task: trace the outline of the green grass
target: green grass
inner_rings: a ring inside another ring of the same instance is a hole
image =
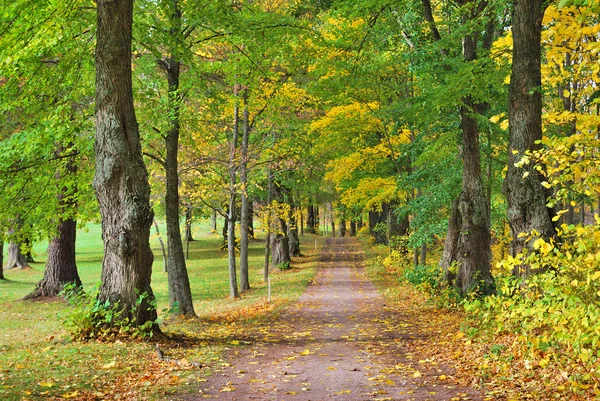
[[[62,300],[24,301],[19,300],[31,291],[42,277],[45,260],[45,244],[38,244],[33,248],[36,261],[30,270],[6,270],[4,281],[0,281],[0,397],[5,400],[36,400],[70,396],[75,399],[112,399],[118,394],[126,399],[162,399],[165,393],[186,385],[193,385],[207,373],[203,370],[187,371],[177,376],[158,361],[153,344],[141,342],[87,343],[72,342],[62,324],[69,311],[69,305]],[[167,333],[185,334],[193,345],[186,347],[172,347],[168,344],[161,345],[174,357],[197,361],[201,363],[219,358],[224,347],[254,319],[267,319],[301,294],[316,270],[315,238],[320,245],[322,237],[303,237],[308,246],[302,249],[307,256],[295,260],[290,271],[282,272],[273,269],[271,276],[272,304],[266,304],[267,289],[262,280],[262,270],[264,263],[264,243],[252,241],[250,251],[250,282],[252,289],[237,300],[229,300],[228,274],[226,252],[220,249],[222,238],[211,232],[208,223],[194,224],[194,241],[190,243],[190,258],[187,263],[195,309],[199,319],[183,320],[170,317],[163,312],[168,308],[168,288],[159,244],[153,229],[151,243],[155,256],[152,280],[162,330]],[[99,284],[102,260],[102,243],[99,225],[90,225],[78,232],[77,247],[77,265],[84,287],[89,290]]]

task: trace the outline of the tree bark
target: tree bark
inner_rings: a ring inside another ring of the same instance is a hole
[[[343,217],[340,221],[340,228],[339,226],[340,233],[340,237],[345,237],[346,233],[346,222],[344,218]]]
[[[2,238],[0,238],[0,280],[4,280],[3,267],[3,259],[4,243],[4,239]]]
[[[290,211],[288,217],[289,223],[287,233],[289,239],[288,243],[289,247],[289,253],[291,257],[296,257],[301,256],[299,235],[298,230],[298,223],[295,216],[294,211],[294,204],[292,200],[290,194],[290,202],[291,206]]]
[[[508,203],[507,216],[512,236],[512,247],[514,254],[521,253],[526,246],[525,237],[519,237],[519,233],[531,233],[534,229],[541,238],[548,239],[556,235],[552,220],[553,212],[546,206],[548,194],[541,184],[543,179],[531,164],[515,167],[527,151],[532,151],[541,147],[535,142],[542,139],[542,128],[541,117],[542,105],[541,82],[541,37],[542,21],[547,2],[540,0],[514,0],[514,6],[512,30],[513,34],[513,53],[512,70],[509,91],[509,134],[508,169],[503,188]],[[521,266],[513,273],[523,276],[529,276],[529,266]]]
[[[23,298],[30,299],[46,296],[57,296],[64,288],[65,284],[72,284],[80,288],[81,283],[76,264],[76,234],[77,226],[76,221],[72,216],[76,208],[76,187],[70,188],[59,183],[58,199],[60,218],[57,229],[57,234],[49,242],[47,250],[48,256],[43,278],[32,292]],[[74,160],[68,159],[63,172],[57,172],[55,177],[58,183],[64,178],[75,175],[77,170]],[[54,155],[59,156],[63,153],[64,146],[58,145]]]
[[[306,233],[316,233],[316,226],[315,209],[313,205],[309,204],[307,207]]]
[[[357,230],[357,224],[355,220],[353,218],[350,222],[350,236],[356,236]]]
[[[211,216],[211,228],[214,233],[217,233],[217,214],[216,210],[213,209]]]
[[[185,240],[188,242],[193,242],[194,240],[192,233],[193,212],[193,208],[189,207],[186,208],[185,217]]]
[[[237,281],[235,250],[235,233],[236,205],[237,191],[236,187],[237,179],[237,167],[235,161],[237,149],[237,145],[239,134],[239,105],[236,98],[234,109],[234,115],[232,139],[230,143],[229,168],[229,203],[227,219],[227,245],[228,255],[229,277],[230,298],[235,298],[239,297],[239,293]],[[238,94],[237,83],[234,89],[234,94],[237,98]]]
[[[24,299],[32,299],[37,297],[56,296],[62,291],[65,285],[71,283],[80,288],[81,283],[76,264],[76,255],[75,250],[77,225],[75,220],[71,218],[66,218],[60,222],[58,229],[58,234],[50,240],[47,250],[48,256],[43,278],[37,285],[34,291],[24,297]]]
[[[166,251],[163,239],[162,238],[158,224],[156,220],[154,218],[153,222],[155,229],[161,248],[161,252],[163,260],[163,270],[165,273],[168,272],[168,260]]]
[[[279,232],[271,234],[272,263],[275,266],[280,266],[291,263],[291,259],[289,249],[289,237],[285,234],[287,231],[287,225],[284,219],[279,218]]]
[[[459,199],[457,198],[452,204],[450,218],[449,216],[447,231],[444,243],[443,253],[440,262],[440,266],[449,285],[453,286],[455,283],[456,273],[449,270],[453,262],[457,260],[456,254],[457,250],[458,239],[460,232],[460,227],[462,226],[461,217],[458,209]]]
[[[8,248],[8,258],[7,260],[6,269],[10,269],[14,268],[21,269],[30,267],[25,257],[25,256],[21,250],[21,244],[17,242],[11,241],[10,240]]]
[[[160,63],[165,69],[168,81],[169,120],[169,129],[164,139],[166,151],[165,164],[165,195],[168,262],[168,281],[170,310],[174,313],[189,317],[196,317],[194,308],[181,235],[180,221],[178,156],[180,129],[180,108],[182,99],[179,92],[180,74],[180,62],[174,51],[168,58]],[[178,0],[173,0],[173,14],[171,20],[173,25],[170,30],[171,36],[178,42],[178,36],[181,29],[181,12],[178,7]],[[186,223],[186,233],[188,227]]]
[[[459,197],[458,208],[461,224],[458,239],[456,254],[458,265],[456,288],[463,294],[475,289],[481,294],[489,294],[495,292],[495,284],[491,272],[491,237],[490,230],[491,226],[490,215],[481,169],[481,158],[479,142],[479,128],[474,115],[477,106],[469,94],[464,99],[460,109],[462,140],[462,156],[463,162],[462,191]],[[477,40],[476,34],[472,33],[463,37],[463,57],[468,63],[476,60]],[[478,16],[474,11],[472,15],[464,17],[464,25],[471,19]]]
[[[104,244],[104,255],[101,278],[102,283],[98,297],[101,302],[107,302],[118,307],[122,317],[129,317],[134,325],[141,325],[158,317],[154,306],[154,296],[151,286],[151,279],[153,256],[149,242],[150,229],[153,219],[153,212],[150,206],[150,189],[147,172],[142,157],[138,127],[133,104],[131,69],[131,53],[133,0],[121,0],[117,1],[99,0],[97,4],[97,21],[95,62],[96,66],[96,137],[95,141],[96,167],[94,186],[99,203],[102,220],[102,236]],[[140,294],[144,295],[139,305]]]
[[[250,208],[248,194],[248,182],[247,177],[248,155],[249,129],[248,90],[245,89],[242,96],[243,104],[242,127],[241,159],[240,166],[241,203],[240,220],[240,288],[242,292],[250,289],[249,278],[249,267],[248,254],[249,242]]]

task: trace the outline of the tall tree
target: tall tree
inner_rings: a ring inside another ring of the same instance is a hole
[[[169,296],[171,309],[185,316],[195,316],[195,315],[180,229],[180,222],[179,215],[180,209],[178,159],[180,129],[181,107],[180,79],[181,65],[180,57],[178,53],[182,40],[182,14],[177,0],[172,0],[170,9],[172,14],[168,16],[170,23],[169,35],[174,42],[169,56],[159,61],[159,64],[167,74],[168,84],[169,114],[170,118],[168,131],[164,139],[166,151],[164,163],[165,171],[165,198],[167,237],[168,259],[167,265],[168,273]]]
[[[512,33],[513,37],[512,70],[509,91],[509,134],[508,169],[503,188],[508,203],[507,218],[510,226],[512,237],[511,251],[513,255],[520,253],[526,248],[526,237],[519,235],[523,233],[532,233],[545,239],[552,238],[556,234],[552,221],[552,211],[546,206],[548,193],[541,183],[542,178],[532,164],[519,163],[528,152],[539,149],[542,136],[542,124],[541,120],[542,104],[541,81],[541,39],[542,21],[548,2],[541,0],[514,0]],[[522,266],[514,274],[528,276],[529,266]]]
[[[250,225],[251,211],[251,206],[249,202],[248,187],[248,154],[250,127],[248,104],[248,89],[244,88],[242,96],[243,103],[242,124],[242,132],[241,157],[239,170],[241,191],[240,230],[240,287],[241,291],[246,291],[250,289],[249,278],[249,272],[248,249],[250,234],[249,229]]]
[[[104,244],[104,252],[99,300],[117,306],[122,316],[130,318],[134,324],[141,325],[157,319],[157,312],[153,306],[154,296],[151,286],[153,255],[149,243],[150,229],[153,219],[153,212],[149,205],[150,191],[147,172],[142,158],[139,132],[133,102],[131,60],[133,0],[98,0],[97,5],[97,37],[95,57],[96,69],[96,137],[95,143],[96,165],[94,184],[102,218],[102,236]]]

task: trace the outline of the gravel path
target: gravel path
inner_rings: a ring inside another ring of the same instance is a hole
[[[187,396],[188,401],[196,399],[304,401],[337,400],[453,400],[482,400],[481,395],[473,389],[457,387],[451,384],[452,369],[425,358],[411,354],[411,342],[421,335],[413,325],[404,322],[403,315],[411,312],[390,310],[363,271],[361,246],[356,239],[347,237],[327,239],[317,276],[295,305],[282,313],[277,320],[251,334],[252,342],[235,348],[228,357],[229,366],[220,366],[195,396]]]

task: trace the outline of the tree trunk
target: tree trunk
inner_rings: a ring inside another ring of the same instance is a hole
[[[456,273],[449,270],[453,262],[457,260],[456,254],[457,250],[458,239],[460,232],[460,227],[462,226],[461,217],[458,209],[459,199],[457,198],[452,204],[450,218],[449,216],[447,231],[445,239],[442,257],[440,261],[440,266],[449,285],[453,286],[455,283]]]
[[[189,207],[186,208],[185,217],[185,238],[186,242],[193,242],[194,240],[192,233],[193,212],[193,208]]]
[[[420,254],[421,263],[424,267],[426,265],[427,257],[427,245],[426,243],[422,243],[421,246],[421,256]]]
[[[548,193],[541,184],[542,178],[532,164],[526,164],[521,168],[515,166],[527,151],[532,151],[542,146],[535,142],[542,139],[542,128],[541,117],[542,105],[541,82],[541,38],[542,20],[547,2],[540,0],[514,0],[514,6],[512,30],[513,34],[513,57],[509,93],[509,133],[508,170],[503,186],[503,190],[507,198],[507,216],[512,236],[512,246],[514,254],[521,253],[526,246],[525,237],[519,237],[519,233],[529,233],[535,230],[541,238],[548,239],[556,234],[552,221],[553,212],[546,207]],[[525,276],[529,276],[529,266],[521,266],[515,274]]]
[[[242,292],[250,289],[249,279],[248,252],[249,242],[250,206],[248,196],[248,188],[247,173],[248,159],[249,123],[248,98],[248,91],[246,88],[243,93],[243,110],[242,125],[243,131],[241,149],[240,176],[241,194],[240,229],[240,287]]]
[[[196,316],[194,308],[181,235],[180,222],[178,156],[180,129],[180,107],[182,99],[179,92],[180,72],[180,63],[176,56],[173,52],[162,64],[166,70],[168,81],[168,93],[170,124],[165,140],[166,155],[165,160],[165,196],[168,262],[168,281],[170,310],[174,313],[189,317]],[[178,7],[177,0],[173,0],[174,9],[171,21],[173,25],[169,33],[177,39],[181,26],[181,12]],[[186,232],[189,227],[186,223]]]
[[[287,233],[289,239],[288,243],[289,247],[289,253],[291,257],[296,257],[301,256],[300,247],[300,243],[297,222],[293,210],[294,208],[292,203],[288,217],[289,223]]]
[[[212,211],[211,218],[211,228],[214,233],[217,233],[217,214],[216,210],[213,209]]]
[[[462,140],[462,156],[463,162],[462,191],[459,197],[458,210],[460,214],[461,227],[459,232],[456,255],[458,264],[456,287],[463,294],[476,289],[481,294],[489,294],[495,292],[495,284],[491,272],[491,255],[490,214],[481,169],[481,157],[479,143],[479,128],[474,115],[477,106],[470,96],[466,96],[460,109]],[[477,39],[474,33],[463,37],[463,58],[468,62],[473,62],[476,58]],[[470,17],[465,17],[464,24],[468,23]]]
[[[100,302],[107,302],[118,307],[122,317],[129,317],[134,325],[142,325],[149,321],[155,321],[157,317],[151,283],[153,255],[149,243],[150,229],[153,219],[153,212],[150,206],[150,187],[148,183],[148,174],[142,158],[138,127],[133,105],[131,67],[132,18],[133,0],[107,1],[97,1],[97,40],[95,56],[96,68],[96,137],[95,141],[96,167],[94,184],[102,218],[102,236],[104,243],[104,257],[102,266],[101,285],[98,297]],[[144,295],[138,305],[140,294]]]
[[[237,145],[239,134],[239,105],[236,98],[234,109],[233,133],[230,145],[229,165],[229,209],[227,217],[227,222],[228,226],[227,235],[228,264],[229,268],[229,278],[230,298],[235,298],[239,297],[239,293],[237,279],[235,249],[235,229],[237,188],[236,190],[237,176],[237,167],[235,161],[237,149]],[[234,95],[238,98],[237,83],[234,89]]]
[[[353,218],[350,222],[350,236],[356,236],[357,230],[357,224],[355,220]]]
[[[22,253],[21,248],[21,244],[10,240],[8,248],[8,258],[6,266],[6,269],[18,268],[17,269],[29,268],[29,264],[28,264],[24,254]]]
[[[34,291],[24,297],[24,299],[32,299],[37,297],[56,296],[62,291],[65,285],[71,283],[80,288],[81,283],[76,264],[76,255],[75,250],[77,225],[75,220],[68,218],[60,222],[58,229],[58,234],[50,240],[47,250],[48,256],[43,278],[37,285]]]
[[[269,278],[270,254],[272,240],[271,227],[271,218],[272,214],[270,206],[272,202],[273,196],[273,176],[272,171],[270,165],[267,172],[268,176],[268,181],[267,204],[268,208],[267,217],[265,245],[265,256],[263,272],[263,279],[264,283],[267,283]]]
[[[462,106],[461,113],[463,172],[463,179],[462,192],[459,198],[458,209],[461,216],[461,227],[459,232],[456,255],[458,264],[456,288],[463,294],[477,288],[480,294],[489,294],[494,292],[495,286],[491,271],[491,252],[490,217],[482,178],[479,148],[479,132],[476,120],[471,114],[470,107]]]
[[[226,216],[225,216],[222,230],[223,242],[221,249],[227,249],[228,245],[228,239],[229,225],[228,221],[229,221],[227,216],[229,215],[229,207],[227,207],[226,212]]]
[[[66,284],[72,284],[80,288],[81,283],[76,264],[76,233],[77,227],[76,220],[71,217],[76,209],[76,187],[70,188],[64,185],[58,185],[58,197],[60,218],[56,235],[49,242],[47,250],[48,256],[43,278],[32,292],[23,298],[30,299],[46,296],[57,296],[63,289]],[[68,159],[63,171],[57,172],[55,177],[57,182],[61,183],[61,178],[67,178],[76,174],[77,168],[74,160]],[[63,152],[65,147],[58,145],[55,154],[58,158]]]
[[[340,221],[340,228],[339,226],[340,233],[340,237],[345,237],[346,231],[346,222],[344,218],[343,217]]]
[[[3,267],[3,261],[4,243],[4,239],[2,238],[0,238],[0,280],[4,280]]]
[[[253,202],[249,200],[248,203],[248,209],[247,207],[248,215],[248,238],[251,239],[256,239],[255,235],[254,226],[254,213]]]
[[[336,231],[334,215],[332,205],[330,202],[328,205],[327,204],[329,214],[331,221],[331,223],[332,237],[336,237]]]
[[[312,233],[312,234],[316,233],[316,226],[315,209],[313,205],[309,204],[307,208],[306,233]]]
[[[387,216],[388,208],[387,204],[382,204],[382,211],[377,212],[375,211],[369,211],[369,229],[372,236],[376,244],[384,245],[388,245],[387,232]]]
[[[291,263],[291,259],[289,251],[289,237],[285,234],[283,234],[287,232],[287,225],[284,220],[279,218],[280,231],[271,235],[272,263],[275,266],[280,266]]]
[[[165,248],[164,242],[161,235],[157,221],[154,219],[153,221],[155,229],[161,248],[161,252],[163,260],[163,270],[165,273],[168,272],[168,261],[167,254]]]

